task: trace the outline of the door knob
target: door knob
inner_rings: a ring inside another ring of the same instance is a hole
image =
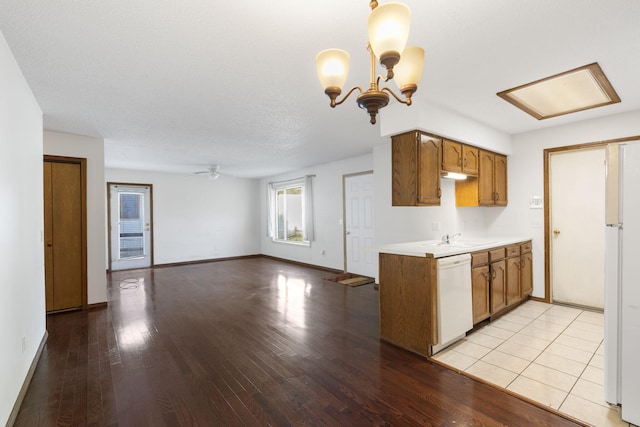
[[[560,234],[560,230],[556,229],[554,229],[553,232],[556,237]]]

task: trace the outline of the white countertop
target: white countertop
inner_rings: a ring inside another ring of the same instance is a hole
[[[531,237],[498,237],[490,238],[458,239],[452,239],[449,244],[444,244],[439,240],[432,240],[383,245],[378,248],[379,253],[424,257],[431,256],[434,258],[438,258],[467,253],[523,242],[531,240]]]

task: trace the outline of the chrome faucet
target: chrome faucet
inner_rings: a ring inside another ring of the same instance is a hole
[[[446,234],[442,236],[442,240],[441,244],[450,244],[450,240],[457,236],[459,236],[462,234],[460,233],[456,233],[452,235]]]

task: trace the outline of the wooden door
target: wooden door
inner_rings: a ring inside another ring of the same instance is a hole
[[[508,198],[507,195],[507,157],[499,154],[494,155],[495,160],[494,165],[494,204],[497,206],[506,206]]]
[[[505,278],[505,260],[492,262],[490,269],[491,279],[491,314],[496,313],[507,306],[506,301]]]
[[[440,185],[440,164],[442,140],[424,135],[420,135],[420,142],[418,146],[418,205],[440,205],[441,190]]]
[[[485,319],[490,316],[490,306],[489,283],[489,267],[485,265],[483,266],[473,267],[471,272],[472,274],[472,290],[473,312],[473,323],[475,324]]]
[[[494,205],[494,169],[495,155],[492,153],[480,149],[479,154],[478,190],[478,205],[489,206]]]
[[[506,302],[507,306],[517,302],[520,300],[520,256],[517,257],[507,258],[506,263],[506,268],[507,272],[506,277]]]
[[[462,145],[462,150],[463,161],[462,168],[462,172],[469,175],[477,176],[478,172],[479,159],[478,156],[479,151],[478,148],[466,145]]]
[[[44,163],[43,177],[44,191],[44,199],[45,279],[46,311],[55,311],[81,307],[86,303],[86,220],[84,159],[74,159],[58,158],[54,161],[47,160],[53,157],[47,156]]]
[[[445,171],[458,173],[462,172],[462,144],[460,143],[447,140],[444,140],[442,146],[442,170]]]
[[[532,256],[532,252],[522,253],[520,261],[521,261],[520,280],[520,297],[524,298],[531,294],[533,289],[533,279]]]

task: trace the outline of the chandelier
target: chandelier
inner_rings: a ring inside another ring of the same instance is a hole
[[[354,91],[358,90],[357,104],[369,113],[371,124],[375,124],[379,109],[387,105],[391,94],[398,102],[408,105],[412,103],[411,97],[415,93],[423,71],[424,50],[416,46],[406,46],[409,32],[411,13],[409,8],[401,3],[393,2],[378,6],[377,0],[371,0],[369,5],[371,9],[368,19],[368,29],[369,41],[367,46],[371,59],[371,76],[369,89],[364,91],[358,86],[351,88],[341,100],[337,100],[347,79],[349,64],[349,53],[340,49],[327,49],[317,54],[316,59],[317,71],[320,82],[330,99],[330,104],[332,108],[343,103]],[[393,79],[406,99],[402,99],[387,87],[380,88],[379,84],[381,79],[385,82]],[[386,69],[386,77],[380,75],[376,76],[376,56]]]

